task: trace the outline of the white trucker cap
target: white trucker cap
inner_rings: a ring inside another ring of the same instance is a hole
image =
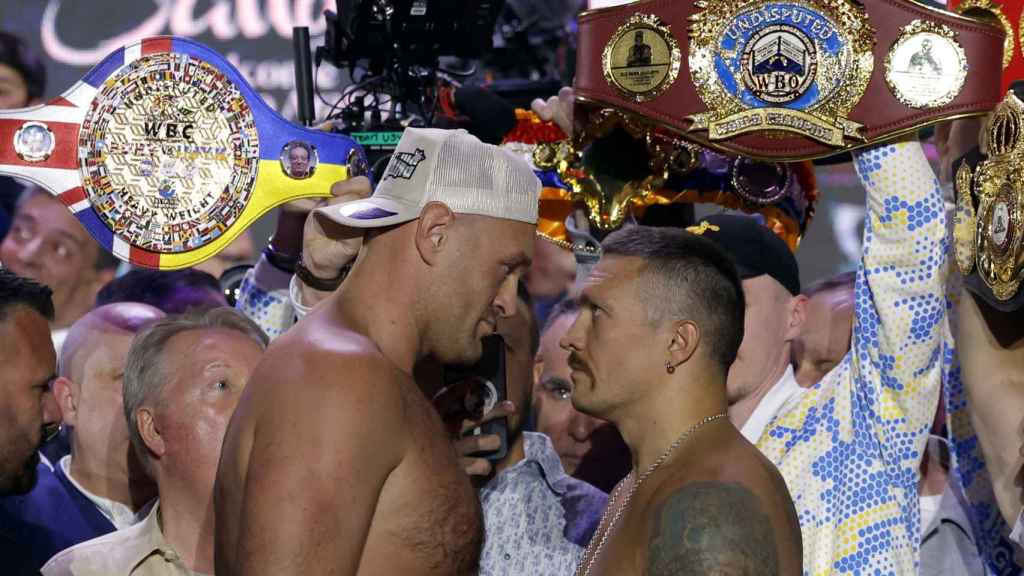
[[[455,213],[481,215],[536,224],[541,183],[532,170],[524,160],[496,146],[484,143],[464,130],[407,128],[388,164],[384,174],[371,197],[316,209],[316,213],[342,225],[361,228],[376,228],[404,223],[418,218],[423,207],[429,202],[435,201],[445,204]]]

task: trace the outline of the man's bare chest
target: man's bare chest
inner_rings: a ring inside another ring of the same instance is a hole
[[[410,444],[402,463],[391,475],[382,490],[367,546],[379,541],[390,549],[396,544],[425,570],[414,574],[455,574],[472,573],[477,565],[483,538],[482,512],[476,492],[462,469],[440,420],[426,401],[410,405],[407,415]]]

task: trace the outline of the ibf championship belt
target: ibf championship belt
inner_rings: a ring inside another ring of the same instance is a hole
[[[582,13],[580,17],[575,90],[585,123],[586,110],[611,108],[645,118],[650,124],[682,134],[688,140],[731,153],[766,160],[799,160],[820,157],[901,135],[948,118],[985,114],[1000,101],[1001,56],[1006,33],[998,26],[905,0],[685,0],[646,0]]]
[[[364,151],[349,137],[307,129],[290,123],[265,104],[230,63],[214,51],[194,41],[177,37],[152,37],[124,47],[109,55],[63,95],[37,107],[0,111],[0,172],[31,181],[53,193],[67,206],[102,247],[133,265],[168,270],[192,266],[216,254],[271,208],[304,197],[327,196],[333,182],[367,172]]]
[[[953,234],[955,260],[969,288],[993,306],[1004,311],[1012,311],[1024,307],[1024,291],[1020,290],[1024,277],[1024,104],[1010,91],[994,113],[983,135],[987,155],[983,156],[976,150],[961,161],[955,173],[956,205]]]

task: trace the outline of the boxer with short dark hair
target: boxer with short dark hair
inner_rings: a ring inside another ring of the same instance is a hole
[[[634,226],[615,231],[602,242],[603,255],[585,283],[580,296],[581,312],[561,342],[570,353],[574,406],[582,412],[611,421],[619,429],[632,454],[632,470],[612,494],[602,522],[585,555],[578,575],[645,574],[652,576],[678,576],[686,574],[795,575],[801,572],[801,532],[793,504],[779,471],[727,420],[726,380],[744,336],[744,292],[732,261],[715,243],[679,229]]]

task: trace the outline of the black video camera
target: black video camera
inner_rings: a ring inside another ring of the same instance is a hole
[[[495,23],[505,0],[337,0],[337,13],[326,12],[327,25],[323,57],[339,68],[353,68],[360,62],[374,74],[381,74],[396,66],[404,67],[417,66],[436,69],[440,56],[453,56],[467,59],[478,58],[491,47]]]
[[[347,70],[353,82],[344,92],[329,113],[328,119],[342,121],[334,128],[353,137],[367,150],[369,162],[374,174],[379,174],[406,126],[432,126],[440,98],[440,73],[465,76],[473,73],[442,70],[441,57],[452,57],[468,60],[477,59],[491,49],[496,21],[505,0],[336,0],[337,12],[325,11],[326,25],[324,44],[316,49],[316,63],[326,61],[338,68]]]

